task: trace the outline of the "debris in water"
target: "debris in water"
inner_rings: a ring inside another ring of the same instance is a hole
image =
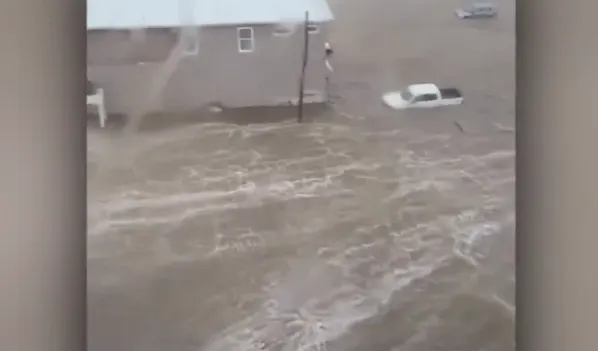
[[[494,123],[494,126],[501,132],[511,133],[514,132],[514,128],[509,128],[502,125],[498,123]]]
[[[208,107],[208,111],[212,113],[221,113],[223,110],[224,109],[220,106],[215,104],[213,104]]]

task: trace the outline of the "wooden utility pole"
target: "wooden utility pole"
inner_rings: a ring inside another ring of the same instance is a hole
[[[307,11],[305,14],[304,29],[304,40],[303,57],[302,68],[300,78],[300,83],[298,105],[298,123],[301,123],[303,118],[303,109],[304,89],[305,73],[308,60],[309,35],[308,27],[309,25],[309,14]]]

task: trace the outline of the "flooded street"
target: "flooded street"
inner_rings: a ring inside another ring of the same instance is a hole
[[[481,21],[459,21],[452,12],[463,2],[432,0],[328,0],[337,18],[330,35],[334,53],[330,109],[314,112],[303,125],[281,117],[281,122],[232,123],[223,115],[222,121],[188,122],[148,129],[134,139],[135,154],[123,160],[114,144],[116,131],[90,127],[88,138],[89,181],[88,186],[88,342],[90,351],[296,351],[300,350],[359,351],[503,351],[514,350],[514,242],[514,123],[515,69],[514,2],[499,1],[499,18]],[[458,87],[464,93],[465,105],[418,111],[393,111],[381,105],[380,94],[420,81]],[[247,112],[246,121],[260,121],[260,110]]]

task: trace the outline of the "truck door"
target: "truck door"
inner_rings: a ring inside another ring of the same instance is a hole
[[[414,107],[428,107],[435,106],[438,99],[438,96],[435,94],[423,94],[414,98],[413,103]]]

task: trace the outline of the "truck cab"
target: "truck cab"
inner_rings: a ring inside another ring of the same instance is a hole
[[[407,103],[414,107],[419,106],[423,107],[427,105],[433,105],[436,101],[440,99],[440,91],[436,85],[432,84],[415,84],[408,87],[400,92],[401,98]]]

